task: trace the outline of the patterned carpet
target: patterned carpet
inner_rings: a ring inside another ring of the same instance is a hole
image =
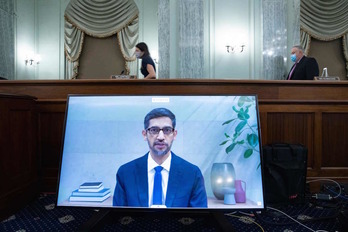
[[[282,231],[287,232],[296,231],[348,231],[347,227],[343,228],[340,212],[347,209],[348,198],[327,202],[313,202],[302,205],[293,206],[279,207],[275,210],[269,209],[261,214],[257,214],[240,212],[234,212],[226,213],[225,217],[236,231]],[[1,222],[0,227],[0,231],[23,232],[36,231],[78,231],[84,223],[96,213],[94,209],[78,208],[67,208],[55,207],[56,195],[42,195],[37,199],[25,207],[14,215]],[[110,220],[103,224],[102,228],[98,231],[202,231],[219,231],[215,221],[210,220],[212,215],[203,216],[201,215],[191,215],[155,213],[131,214],[126,213],[116,215]],[[307,228],[295,222],[277,210],[284,212],[305,225]]]

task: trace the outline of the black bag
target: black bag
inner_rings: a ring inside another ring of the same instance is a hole
[[[273,205],[278,205],[298,203],[303,203],[305,199],[306,180],[307,168],[307,158],[308,150],[305,146],[298,144],[272,144],[263,146],[264,177],[265,191],[265,196],[266,204]]]

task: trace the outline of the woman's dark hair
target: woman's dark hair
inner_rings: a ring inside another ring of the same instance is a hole
[[[146,43],[142,42],[139,43],[135,46],[142,51],[143,53],[144,51],[144,55],[142,56],[150,56],[149,50],[148,49],[148,45],[147,47]]]

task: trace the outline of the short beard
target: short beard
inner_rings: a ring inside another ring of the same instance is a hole
[[[159,156],[163,156],[167,154],[170,150],[169,146],[167,149],[163,151],[153,150],[152,151],[154,155]]]
[[[157,150],[153,147],[150,147],[151,152],[152,150],[153,155],[159,156],[163,156],[167,154],[171,149],[171,146],[168,145],[168,146],[165,150],[161,151]]]

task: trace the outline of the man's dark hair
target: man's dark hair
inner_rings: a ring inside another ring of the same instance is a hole
[[[140,48],[140,51],[144,52],[144,55],[142,56],[150,56],[150,55],[147,44],[143,42],[141,42],[136,45],[136,46],[139,50]]]
[[[174,114],[169,110],[165,108],[156,108],[152,110],[145,116],[144,121],[144,129],[147,129],[149,125],[149,121],[152,119],[162,117],[168,117],[171,119],[173,128],[175,128],[176,124],[176,119]]]

